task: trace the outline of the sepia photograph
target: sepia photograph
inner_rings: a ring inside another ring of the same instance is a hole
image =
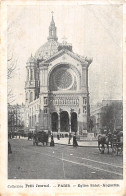
[[[122,46],[123,42],[123,9],[122,4],[90,5],[72,4],[74,5],[66,4],[61,5],[57,3],[57,5],[7,5],[7,113],[8,125],[7,129],[8,157],[8,179],[39,179],[72,180],[116,180],[123,179],[123,50]],[[63,186],[69,187],[69,183],[65,185],[58,184],[59,188]]]

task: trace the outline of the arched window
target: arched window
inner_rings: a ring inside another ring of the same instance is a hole
[[[31,80],[33,80],[33,70],[31,68]]]
[[[85,97],[83,97],[83,104],[86,105],[87,103],[87,101]]]
[[[29,80],[29,68],[27,71],[27,80]]]
[[[87,109],[86,106],[83,106],[83,113],[86,114],[87,113]]]
[[[30,102],[34,101],[33,100],[33,92],[30,92]]]
[[[44,97],[44,104],[47,105],[48,103],[48,98],[46,97]]]

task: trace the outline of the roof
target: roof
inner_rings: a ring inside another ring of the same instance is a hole
[[[76,60],[81,62],[82,63],[89,65],[92,61],[92,58],[89,58],[81,56],[73,52],[66,49],[63,49],[59,51],[52,56],[46,59],[43,63],[48,63],[54,60],[58,57],[64,55],[62,54],[67,54]]]
[[[58,48],[59,44],[58,42],[52,39],[53,40],[50,40],[40,47],[35,54],[35,58],[39,60],[44,59],[46,59],[50,57],[56,53],[58,52]]]

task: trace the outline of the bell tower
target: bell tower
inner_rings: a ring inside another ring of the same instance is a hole
[[[52,13],[52,20],[49,27],[49,33],[48,40],[53,40],[57,41],[58,40],[57,33],[57,28],[56,28],[53,16],[53,10]]]
[[[26,105],[27,105],[31,102],[35,100],[37,97],[38,99],[39,89],[39,77],[37,67],[37,63],[35,59],[32,55],[32,53],[29,59],[28,59],[26,68],[27,70],[27,78],[25,83],[25,87]]]

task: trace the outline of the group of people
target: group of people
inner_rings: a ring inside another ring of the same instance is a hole
[[[77,147],[78,145],[76,135],[75,133],[73,136],[73,147]],[[72,137],[71,133],[69,133],[68,140],[68,144],[70,144]],[[57,134],[57,138],[59,141],[60,138],[59,134]],[[53,135],[51,132],[51,137],[52,139]]]

